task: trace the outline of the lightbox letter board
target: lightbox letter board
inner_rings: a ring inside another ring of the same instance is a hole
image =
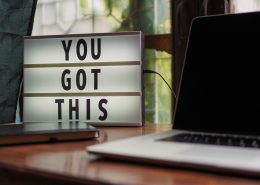
[[[24,38],[24,122],[31,122],[73,121],[77,120],[91,123],[92,125],[141,126],[143,122],[142,63],[142,57],[143,45],[141,32],[128,32],[126,33],[91,34],[48,36],[33,36]]]

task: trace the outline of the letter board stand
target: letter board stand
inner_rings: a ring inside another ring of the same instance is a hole
[[[83,121],[96,126],[141,126],[144,122],[142,66],[143,46],[143,37],[141,32],[125,32],[121,33],[91,34],[24,37],[24,122]]]

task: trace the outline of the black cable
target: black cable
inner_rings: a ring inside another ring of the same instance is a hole
[[[143,70],[143,74],[144,73],[150,74],[148,73],[152,74],[151,73],[159,75],[169,88],[174,96],[175,99],[177,99],[177,95],[176,94],[169,84],[168,83],[163,77],[161,74],[155,71],[151,70]]]

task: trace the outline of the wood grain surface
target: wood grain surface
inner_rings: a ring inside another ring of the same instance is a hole
[[[151,165],[99,159],[94,156],[88,154],[85,149],[88,146],[104,142],[140,135],[156,132],[166,131],[171,129],[171,125],[162,125],[148,124],[143,127],[100,127],[101,135],[99,139],[95,140],[90,140],[70,142],[18,145],[0,147],[0,184],[21,184],[30,185],[35,184],[39,185],[46,184],[56,185],[85,184],[127,184],[140,185],[144,184],[151,185],[155,184],[170,185],[231,185],[235,184],[242,185],[255,185],[260,184],[260,179],[254,178],[235,176],[230,176],[221,174],[197,171],[186,169],[173,168]]]

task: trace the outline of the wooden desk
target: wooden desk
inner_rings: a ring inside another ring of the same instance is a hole
[[[8,184],[39,185],[48,184],[46,185],[93,184],[141,184],[153,185],[151,184],[172,185],[230,185],[234,184],[243,185],[255,185],[260,184],[260,180],[238,177],[231,177],[223,175],[175,168],[168,168],[156,166],[114,161],[102,160],[98,160],[94,157],[89,155],[85,152],[85,147],[103,142],[139,135],[155,132],[163,131],[171,129],[171,125],[148,125],[142,128],[137,127],[125,128],[101,128],[101,137],[96,140],[56,143],[27,145],[0,147],[0,185]]]

